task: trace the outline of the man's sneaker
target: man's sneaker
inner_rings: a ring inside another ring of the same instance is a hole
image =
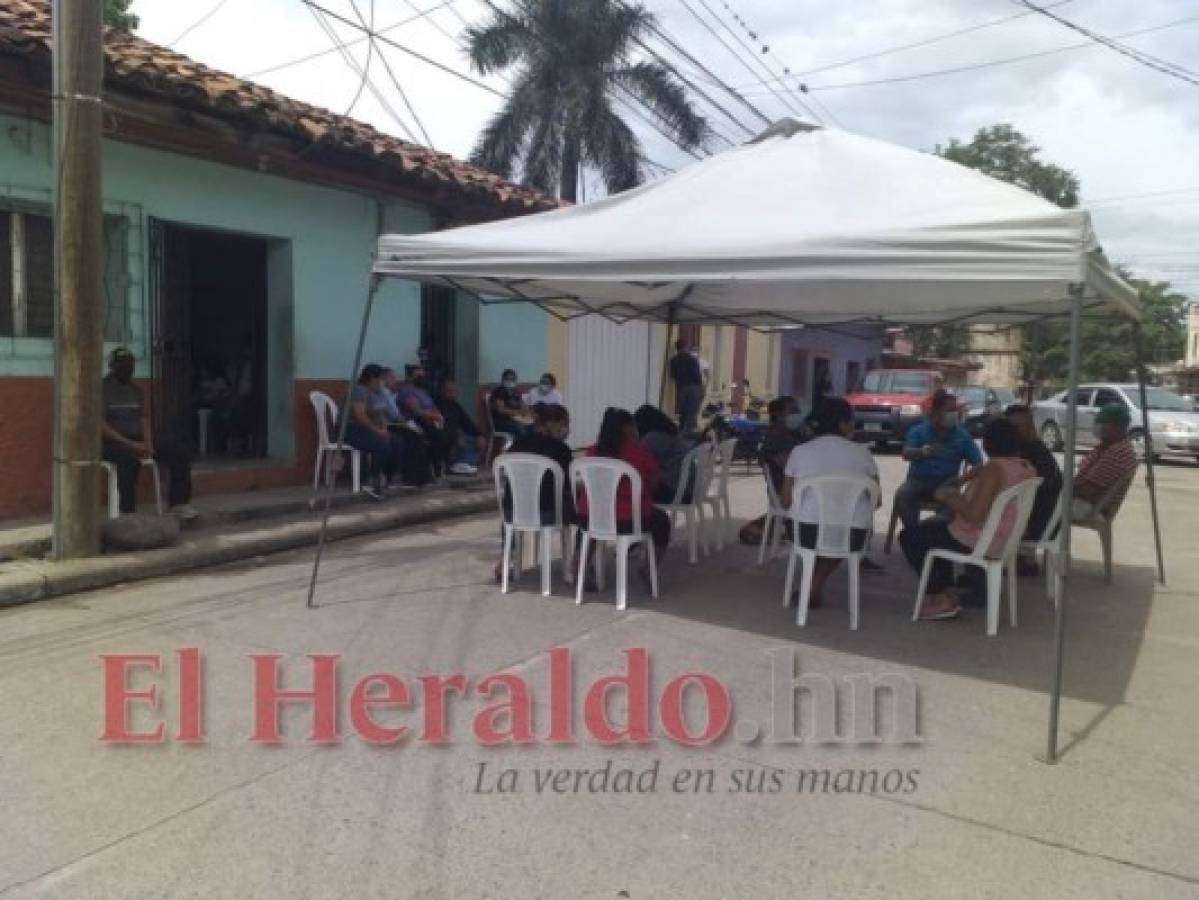
[[[476,467],[464,462],[459,462],[450,466],[449,471],[451,474],[469,476],[476,475],[478,471]]]
[[[199,512],[189,503],[184,503],[171,508],[170,513],[182,522],[192,522],[199,518]]]

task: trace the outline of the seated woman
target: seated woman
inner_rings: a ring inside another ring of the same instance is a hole
[[[551,404],[537,404],[535,408],[537,414],[533,429],[516,438],[508,452],[536,454],[553,460],[561,467],[563,476],[562,524],[575,524],[577,520],[573,495],[570,489],[569,476],[569,467],[573,457],[572,451],[565,441],[569,433],[569,414],[563,406]],[[542,524],[552,524],[555,517],[555,500],[552,479],[548,473],[542,479],[540,498],[540,513]],[[512,514],[512,501],[506,485],[502,503],[502,512],[505,523],[510,521]],[[495,576],[498,584],[501,576],[502,561],[495,566]]]
[[[825,475],[844,475],[879,480],[878,468],[873,457],[865,445],[853,442],[855,419],[853,408],[843,398],[823,397],[809,418],[816,437],[792,449],[786,464],[780,499],[784,507],[791,508],[799,523],[798,540],[801,546],[812,550],[816,547],[818,534],[819,500],[811,491],[797,497],[796,484],[804,478]],[[854,552],[863,550],[872,524],[874,509],[863,494],[853,511],[849,545]],[[809,608],[819,608],[822,604],[822,591],[825,583],[842,560],[835,557],[817,557],[813,573]]]
[[[679,482],[683,476],[682,464],[686,454],[696,446],[694,436],[688,437],[681,434],[676,424],[661,410],[646,403],[633,414],[641,446],[653,455],[658,467],[658,480],[652,496],[653,503],[668,504],[673,503]],[[682,499],[682,503],[690,503],[694,482],[693,477],[688,483]]]
[[[638,471],[642,480],[640,508],[642,530],[651,533],[658,561],[662,560],[670,540],[671,524],[667,514],[653,505],[653,497],[659,477],[658,467],[653,455],[640,444],[634,419],[627,410],[611,407],[605,412],[595,446],[588,452],[588,456],[614,458],[624,461]],[[633,512],[631,490],[626,480],[619,488],[616,499],[617,530],[623,533],[631,532]],[[581,491],[575,502],[580,522],[586,527],[588,513],[586,496]],[[648,568],[644,563],[641,568],[642,578],[648,578]]]
[[[929,519],[900,533],[899,542],[909,563],[917,573],[921,572],[926,554],[933,549],[946,549],[964,553],[974,550],[982,528],[992,510],[995,500],[1002,491],[1037,476],[1034,467],[1020,456],[1021,444],[1019,433],[1011,421],[1003,418],[989,420],[984,429],[982,441],[988,460],[960,480],[961,493],[956,488],[940,491],[936,498],[954,514],[950,522],[940,518]],[[960,599],[952,586],[953,575],[951,563],[938,558],[932,567],[920,619],[951,619],[960,614]],[[1010,506],[1001,519],[990,549],[997,550],[1009,535],[1015,518],[1015,506]]]
[[[387,406],[382,394],[383,378],[386,370],[377,364],[367,364],[362,370],[348,400],[348,419],[345,436],[346,443],[365,454],[365,475],[362,491],[375,499],[380,499],[383,490],[400,469],[403,453],[403,446],[399,438],[392,434],[387,427]]]

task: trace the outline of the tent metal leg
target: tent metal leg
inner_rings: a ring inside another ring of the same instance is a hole
[[[1059,556],[1054,579],[1055,611],[1055,655],[1050,704],[1046,761],[1052,764],[1058,761],[1058,739],[1064,660],[1066,617],[1072,566],[1071,543],[1077,416],[1077,396],[1080,362],[1081,314],[1085,283],[1070,285],[1071,304],[1069,333],[1070,337],[1067,395],[1067,424],[1064,449],[1062,500],[1063,508]]]
[[[1145,449],[1146,479],[1149,492],[1159,582],[1164,585],[1166,581],[1156,491],[1152,437],[1148,413],[1148,404],[1146,386],[1146,372],[1143,349],[1143,334],[1139,323],[1134,323],[1133,328],[1137,375]]]
[[[659,394],[659,401],[658,405],[659,409],[663,409],[665,401],[666,384],[668,378],[670,355],[671,341],[675,326],[672,321],[667,323],[667,328],[665,344],[663,355],[662,373]]]
[[[344,444],[350,413],[349,408],[349,397],[361,368],[365,341],[374,302],[381,283],[380,277],[372,275],[365,306],[352,368],[347,381],[346,394],[339,419],[336,442],[338,446]],[[315,597],[320,565],[326,540],[328,523],[331,511],[332,500],[335,487],[333,478],[326,478],[324,488],[324,502],[321,525],[313,565],[306,605],[310,609],[316,606]]]

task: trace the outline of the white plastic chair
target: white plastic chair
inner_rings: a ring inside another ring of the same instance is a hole
[[[308,395],[316,417],[318,432],[318,446],[316,454],[313,483],[314,494],[319,486],[322,467],[324,463],[326,483],[331,485],[335,477],[332,462],[334,456],[339,453],[349,453],[351,461],[352,489],[356,493],[360,490],[361,460],[361,451],[346,444],[335,443],[330,437],[330,426],[336,427],[339,411],[336,402],[325,393],[318,391],[313,391]]]
[[[805,496],[815,497],[817,505],[817,535],[814,549],[803,547],[800,542],[801,523],[795,512],[791,514],[793,538],[786,579],[783,606],[787,606],[793,589],[796,561],[803,560],[796,625],[805,626],[809,607],[812,578],[817,557],[830,557],[848,560],[850,629],[857,630],[859,619],[859,600],[860,562],[869,544],[871,527],[867,530],[861,549],[853,550],[851,539],[855,510],[863,501],[869,504],[872,518],[880,496],[879,484],[873,478],[839,475],[823,475],[799,479],[793,486],[793,510],[798,511]]]
[[[551,542],[556,531],[561,537],[563,567],[568,583],[570,579],[570,532],[563,519],[562,499],[565,476],[560,466],[554,460],[536,454],[522,453],[505,453],[494,462],[493,474],[498,500],[502,512],[505,490],[507,485],[511,503],[511,520],[503,522],[502,593],[508,593],[513,540],[522,540],[524,534],[532,533],[537,536],[541,573],[541,591],[544,596],[551,594]],[[547,472],[552,479],[555,501],[553,521],[549,524],[543,524],[540,502],[543,480]]]
[[[732,520],[729,490],[729,480],[737,438],[731,438],[719,443],[715,456],[710,457],[713,464],[713,473],[711,478],[709,491],[703,502],[712,509],[717,551],[724,551],[724,535]],[[715,467],[716,457],[719,457],[719,467]]]
[[[119,489],[116,464],[101,460],[101,467],[107,472],[107,487],[108,519],[114,519],[120,517]],[[152,475],[155,493],[156,510],[159,516],[163,516],[163,508],[160,477],[156,461],[152,458],[142,458],[141,462],[142,468],[149,468]]]
[[[985,571],[987,584],[986,630],[987,636],[996,636],[998,629],[1002,581],[1005,571],[1008,578],[1009,625],[1014,628],[1017,624],[1017,586],[1016,555],[1031,512],[1036,492],[1042,481],[1038,476],[1003,490],[995,499],[973,551],[965,553],[935,548],[927,553],[923,564],[912,621],[918,620],[933,562],[938,557],[956,564],[980,567]],[[1011,529],[995,557],[988,556],[987,552],[1003,517],[1010,507],[1016,509]]]
[[[620,460],[604,457],[588,457],[572,461],[570,468],[571,489],[576,494],[581,485],[587,502],[588,519],[587,527],[581,529],[582,539],[576,574],[576,604],[582,604],[586,569],[591,541],[615,545],[617,562],[616,606],[619,611],[627,607],[628,552],[636,543],[645,545],[651,580],[651,597],[658,598],[658,581],[655,548],[650,534],[643,532],[641,526],[641,503],[642,483],[640,475],[632,466]],[[631,492],[632,512],[631,530],[629,534],[618,534],[616,508],[619,485],[627,480]],[[594,564],[598,588],[604,589],[603,548],[597,545]]]
[[[1056,602],[1054,582],[1060,554],[1060,539],[1059,526],[1061,521],[1063,506],[1063,499],[1060,493],[1054,508],[1039,540],[1021,540],[1017,551],[1030,554],[1035,558],[1040,558],[1045,577],[1045,593]]]
[[[698,563],[697,544],[701,545],[705,556],[709,554],[704,507],[711,479],[712,463],[712,447],[705,442],[692,449],[684,456],[680,469],[680,476],[674,497],[669,504],[654,504],[670,516],[673,524],[680,515],[683,519],[687,530],[690,564]],[[691,489],[691,502],[683,502],[689,484]]]
[[[767,497],[767,508],[765,520],[763,524],[762,535],[758,560],[758,565],[763,565],[767,557],[767,545],[770,544],[770,559],[776,558],[784,531],[784,524],[790,517],[790,512],[782,503],[771,479],[768,468],[763,466],[762,470],[766,485]]]
[[[484,404],[488,422],[489,436],[483,461],[482,469],[492,465],[498,456],[507,452],[514,442],[516,436],[509,432],[496,430],[490,396],[488,396]],[[499,451],[495,451],[497,441],[501,445]]]

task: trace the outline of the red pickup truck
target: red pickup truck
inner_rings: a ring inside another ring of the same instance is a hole
[[[852,393],[846,398],[855,411],[855,440],[872,441],[878,446],[902,442],[908,429],[923,418],[934,393],[944,385],[941,373],[931,370],[879,369],[867,373],[858,390]]]

